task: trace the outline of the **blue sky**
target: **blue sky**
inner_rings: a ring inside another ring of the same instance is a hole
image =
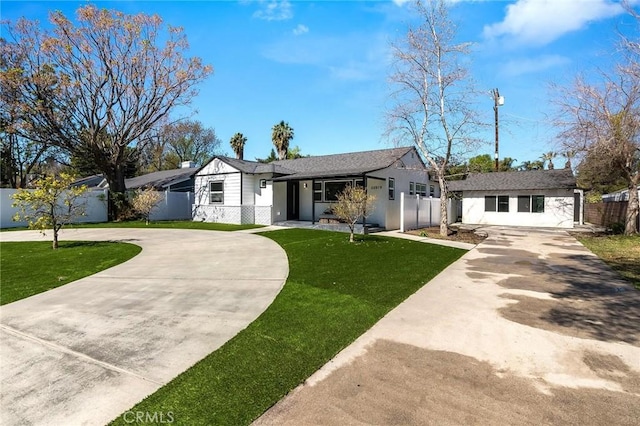
[[[389,91],[387,84],[389,42],[404,34],[411,18],[403,1],[273,1],[124,1],[94,2],[100,7],[117,9],[127,13],[157,13],[169,24],[183,27],[191,45],[190,53],[214,66],[214,74],[202,85],[193,105],[197,111],[194,118],[215,129],[225,151],[230,154],[229,140],[234,133],[241,132],[248,138],[245,159],[267,156],[271,148],[271,127],[281,120],[287,121],[296,133],[291,146],[299,145],[303,154],[317,155],[384,148],[390,145],[383,137],[385,105]],[[568,83],[579,72],[611,66],[619,32],[637,31],[616,0],[518,0],[513,1],[452,1],[452,17],[459,22],[459,40],[474,43],[471,58],[471,71],[478,87],[488,93],[479,102],[488,123],[493,123],[493,103],[490,90],[497,87],[505,98],[505,105],[500,108],[500,155],[515,158],[520,163],[537,159],[545,152],[556,149],[555,130],[547,124],[551,108],[549,82]],[[0,10],[1,19],[14,20],[22,16],[46,22],[48,11],[57,9],[72,17],[76,8],[86,2],[72,1],[3,1]],[[491,126],[482,136],[486,142],[476,153],[493,153],[494,132]]]

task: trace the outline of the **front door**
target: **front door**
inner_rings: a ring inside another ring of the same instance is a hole
[[[580,193],[574,193],[574,222],[579,222],[580,220],[581,202],[580,204],[581,198]]]
[[[299,220],[299,181],[287,181],[287,220]]]

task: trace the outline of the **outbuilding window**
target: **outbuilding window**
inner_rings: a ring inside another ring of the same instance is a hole
[[[498,196],[498,212],[509,212],[509,197],[507,196]]]
[[[395,182],[394,178],[389,178],[388,185],[388,190],[389,200],[394,200],[395,198]]]
[[[210,185],[209,192],[209,200],[210,204],[220,204],[224,203],[224,181],[213,181],[208,184]]]
[[[544,195],[527,195],[525,196],[518,196],[518,212],[533,213],[544,213]]]
[[[509,196],[485,196],[485,212],[509,212]]]

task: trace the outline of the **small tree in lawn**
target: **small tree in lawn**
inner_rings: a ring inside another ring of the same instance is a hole
[[[18,207],[19,212],[14,215],[13,220],[18,221],[22,220],[27,221],[29,228],[40,230],[44,236],[47,229],[52,229],[53,233],[52,249],[58,249],[58,233],[61,228],[75,219],[85,215],[85,201],[82,197],[88,189],[86,185],[75,187],[70,186],[75,179],[73,175],[61,172],[60,177],[49,176],[36,180],[35,184],[36,190],[21,189],[11,197],[14,199],[13,207]]]
[[[148,225],[151,212],[156,208],[158,204],[163,198],[163,196],[152,188],[136,189],[132,202],[132,206],[135,212],[144,218],[147,225]]]
[[[365,188],[361,187],[357,187],[347,186],[337,197],[338,201],[332,208],[334,214],[341,220],[348,224],[350,231],[350,242],[354,242],[354,233],[355,225],[360,218],[364,219],[373,212],[375,196],[367,194]]]

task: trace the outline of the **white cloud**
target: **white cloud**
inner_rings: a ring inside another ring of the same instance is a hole
[[[511,77],[540,72],[553,68],[565,65],[571,62],[569,58],[559,55],[544,55],[542,56],[533,58],[515,59],[507,61],[505,64],[499,67],[501,72],[506,75]]]
[[[504,38],[519,44],[535,45],[539,46],[547,44],[570,32],[582,29],[591,22],[612,17],[624,12],[619,3],[615,3],[610,0],[519,0],[507,6],[505,19],[501,22],[485,26],[483,32],[486,38]]]
[[[291,4],[288,0],[270,0],[268,1],[260,1],[261,9],[254,12],[253,17],[269,21],[278,21],[291,19],[293,15]]]
[[[309,28],[306,26],[302,24],[298,24],[296,28],[294,28],[293,33],[294,35],[298,36],[309,32]]]

